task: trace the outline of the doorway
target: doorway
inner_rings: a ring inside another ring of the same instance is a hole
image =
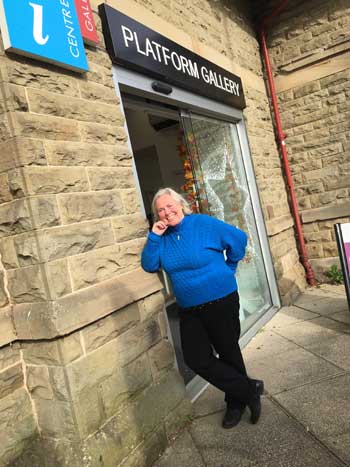
[[[240,344],[242,348],[276,312],[280,306],[279,296],[257,189],[242,112],[231,107],[174,87],[170,96],[165,96],[153,91],[150,78],[120,67],[114,67],[116,88],[122,102],[126,120],[126,127],[134,157],[135,173],[139,186],[145,214],[152,226],[151,201],[155,193],[160,187],[169,186],[184,195],[191,206],[192,211],[207,213],[243,229],[248,233],[249,239],[246,259],[240,263],[237,272],[237,279],[241,300],[241,323],[242,333]],[[195,400],[207,384],[186,367],[183,360],[178,326],[177,305],[165,273],[160,273],[164,289],[169,335],[175,350],[177,366],[184,379],[189,397]]]
[[[155,193],[162,187],[170,187],[188,198],[185,191],[186,178],[186,171],[184,167],[184,160],[187,156],[186,145],[182,125],[178,111],[123,94],[123,100],[124,110],[138,178],[144,207],[147,218],[151,229],[153,223],[151,205]],[[164,287],[165,305],[170,335],[175,352],[178,369],[187,385],[195,377],[195,373],[184,364],[181,346],[179,328],[178,307],[172,291],[171,284],[165,273],[161,271],[159,275]]]

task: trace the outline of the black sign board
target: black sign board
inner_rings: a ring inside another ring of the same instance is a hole
[[[334,226],[339,255],[341,264],[345,288],[348,302],[349,309],[350,311],[350,223],[336,223]]]
[[[123,14],[106,4],[101,4],[98,9],[102,22],[104,36],[107,49],[112,61],[117,64],[153,77],[158,80],[171,84],[210,98],[233,106],[240,109],[246,108],[245,101],[240,78],[161,35],[129,17]]]

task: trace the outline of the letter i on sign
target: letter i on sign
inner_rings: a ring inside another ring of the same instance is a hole
[[[49,38],[49,34],[44,37],[43,36],[43,6],[39,4],[33,3],[30,2],[29,4],[33,9],[33,15],[34,13],[33,22],[33,37],[37,44],[41,45],[45,45]]]

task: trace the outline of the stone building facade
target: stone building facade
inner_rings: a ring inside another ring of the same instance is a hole
[[[305,4],[291,1],[269,28],[268,43],[271,58],[276,76],[276,86],[279,99],[282,121],[288,139],[286,139],[308,252],[317,280],[327,280],[326,273],[333,264],[339,265],[338,254],[333,225],[338,222],[349,222],[350,210],[349,194],[350,182],[350,126],[349,122],[350,68],[350,3],[345,0],[337,0],[330,2],[315,0],[308,2],[308,13],[305,15]]]
[[[25,466],[125,466],[149,466],[173,436],[191,417],[191,404],[186,397],[184,382],[174,366],[174,354],[168,336],[161,282],[157,276],[144,273],[140,267],[140,253],[149,227],[142,215],[122,106],[115,89],[110,58],[106,51],[97,8],[100,1],[92,0],[100,41],[97,47],[86,47],[90,71],[82,76],[45,63],[0,51],[0,138],[0,465]],[[345,221],[349,215],[349,134],[348,127],[349,61],[346,46],[346,32],[349,27],[346,2],[324,2],[313,0],[319,16],[306,20],[302,10],[290,8],[273,24],[270,47],[277,74],[278,90],[309,252],[316,267],[327,267],[336,255],[332,226],[338,217]],[[108,4],[185,47],[241,77],[243,81],[247,105],[244,115],[268,237],[280,294],[286,304],[306,286],[304,270],[300,262],[279,154],[277,149],[257,37],[249,1],[176,0],[106,0]],[[332,72],[323,69],[321,55],[332,62]]]

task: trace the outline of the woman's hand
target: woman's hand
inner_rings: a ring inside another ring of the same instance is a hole
[[[166,230],[167,230],[168,226],[167,222],[165,221],[159,221],[155,223],[154,224],[152,228],[152,232],[158,235],[163,235]]]

